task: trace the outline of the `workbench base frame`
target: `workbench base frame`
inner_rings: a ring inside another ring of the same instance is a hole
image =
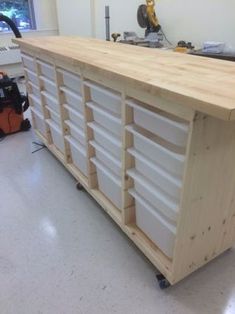
[[[65,147],[65,156],[60,152],[52,142],[49,127],[45,138],[38,130],[34,130],[36,134],[52,153],[110,216],[152,263],[167,279],[173,285],[234,245],[235,239],[235,209],[234,205],[235,185],[235,169],[234,165],[235,155],[235,123],[223,121],[213,117],[206,115],[167,99],[164,95],[159,95],[150,91],[136,89],[133,81],[122,80],[114,74],[111,78],[109,73],[85,64],[81,65],[74,62],[69,63],[61,57],[43,53],[37,50],[22,49],[23,53],[33,56],[35,63],[39,59],[54,65],[55,73],[59,67],[77,74],[82,80],[84,106],[87,102],[84,81],[90,80],[119,92],[122,96],[123,156],[123,193],[122,210],[117,209],[98,189],[96,175],[88,160],[88,177],[84,176],[79,170],[70,163],[70,151]],[[186,160],[180,206],[180,214],[178,219],[174,255],[172,259],[168,258],[135,224],[135,213],[134,204],[130,206],[126,198],[129,181],[126,171],[130,166],[127,156],[127,149],[130,145],[128,135],[124,130],[126,125],[130,122],[132,118],[126,106],[126,100],[131,96],[148,105],[165,111],[187,121],[190,129],[186,152]],[[89,144],[90,132],[87,128],[86,137],[88,159],[93,155]],[[64,123],[64,113],[61,109],[61,123],[63,128],[64,137],[68,131]],[[62,107],[61,93],[59,89],[59,78],[57,74],[56,81],[58,91],[57,95]],[[45,119],[49,118],[42,98],[42,105]],[[89,110],[83,113],[89,123]]]

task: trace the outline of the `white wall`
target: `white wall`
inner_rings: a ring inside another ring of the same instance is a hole
[[[180,40],[192,41],[197,45],[201,45],[204,41],[209,40],[224,41],[228,44],[230,44],[235,48],[235,0],[158,0],[156,3],[156,11],[163,29],[170,41],[176,43]],[[98,38],[105,38],[104,5],[110,5],[111,21],[111,32],[136,31],[140,36],[143,35],[143,30],[137,25],[136,14],[138,5],[145,3],[145,0],[93,0],[95,3],[95,33]],[[67,19],[68,15],[59,10],[60,20],[62,27],[63,33],[70,34],[75,34],[85,36],[91,36],[91,20],[88,11],[90,5],[88,0],[58,0],[60,7],[66,10],[66,5],[73,12],[71,18]],[[85,29],[89,29],[88,33]]]
[[[44,30],[57,30],[58,28],[57,14],[56,5],[56,0],[34,0],[34,8],[36,21],[37,29],[41,31]]]
[[[91,36],[92,34],[91,11],[91,4],[90,0],[57,0],[57,7],[58,17],[59,31],[60,35],[70,35]]]

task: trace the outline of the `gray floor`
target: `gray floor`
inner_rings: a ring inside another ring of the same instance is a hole
[[[235,313],[235,250],[229,251],[179,284],[164,291],[159,290],[155,277],[156,270],[135,247],[94,201],[84,192],[76,191],[74,179],[46,149],[34,154],[30,154],[35,148],[32,144],[33,132],[8,137],[0,143],[0,282],[0,314],[37,314],[124,313],[138,314],[165,313],[189,314],[194,313]]]

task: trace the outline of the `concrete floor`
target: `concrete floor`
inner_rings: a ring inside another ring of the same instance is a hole
[[[155,277],[156,270],[93,200],[84,192],[77,192],[74,179],[52,155],[45,149],[35,154],[30,154],[35,148],[32,144],[33,132],[12,135],[0,142],[0,288],[0,314],[85,314],[114,313],[149,314],[154,313],[175,314],[235,314],[235,250],[231,250],[205,267],[175,286],[163,291],[159,289]]]

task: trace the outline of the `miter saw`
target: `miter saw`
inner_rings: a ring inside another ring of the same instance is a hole
[[[145,36],[147,37],[150,33],[159,33],[159,32],[161,29],[158,19],[156,15],[155,8],[155,1],[153,0],[146,0],[146,5],[140,5],[137,12],[137,19],[140,27],[145,28],[146,28]]]
[[[145,34],[145,38],[139,38],[136,33],[132,32],[124,32],[124,40],[120,41],[124,43],[136,45],[149,47],[154,48],[158,48],[163,47],[161,41],[163,41],[163,33],[157,17],[156,15],[155,8],[155,0],[146,0],[146,4],[140,5],[137,12],[137,19],[140,27],[146,29]],[[115,37],[114,41],[116,39],[116,35]]]

